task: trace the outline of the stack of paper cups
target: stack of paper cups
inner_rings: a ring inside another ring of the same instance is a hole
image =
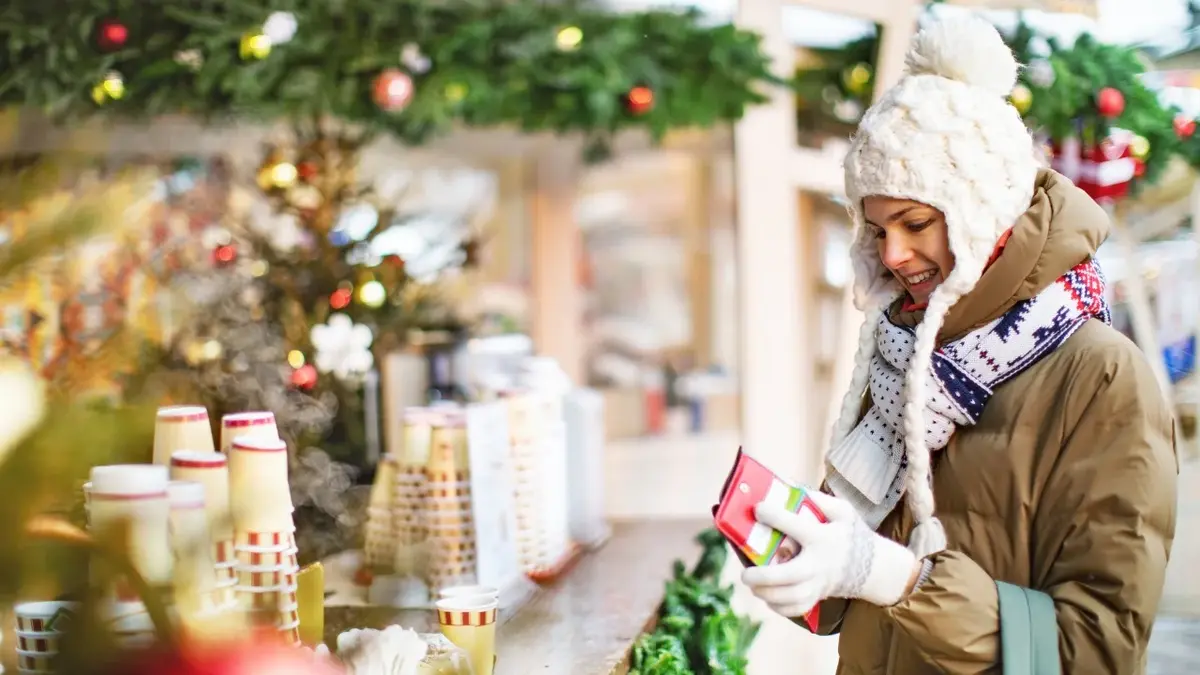
[[[549,514],[545,513],[545,498],[544,471],[547,460],[544,440],[541,433],[540,409],[536,398],[527,392],[510,393],[505,397],[509,409],[511,459],[514,481],[514,504],[517,531],[515,536],[520,564],[524,572],[533,572],[552,564],[553,558],[547,528]]]
[[[165,466],[169,464],[171,455],[178,450],[189,450],[207,452],[215,451],[207,410],[199,406],[171,406],[159,408],[157,412],[154,439],[153,463]]]
[[[229,474],[226,455],[213,452],[178,451],[171,456],[170,478],[179,481],[192,481],[203,485],[205,510],[211,541],[211,558],[213,562],[215,575],[213,594],[214,606],[229,606],[233,601],[237,579],[235,567],[236,561],[234,553],[234,530],[229,507]]]
[[[395,542],[394,570],[399,574],[424,579],[426,566],[423,553],[428,537],[427,525],[424,521],[427,469],[431,439],[431,411],[421,408],[410,408],[405,411],[403,447],[397,461],[391,504],[392,508],[392,525]]]
[[[173,556],[170,544],[170,510],[167,487],[168,482],[167,467],[155,465],[112,465],[94,467],[91,472],[91,530],[101,539],[118,528],[128,528],[127,555],[133,566],[151,587],[166,587],[172,582]],[[153,629],[143,601],[129,581],[118,573],[115,586],[101,610],[101,614],[113,622],[113,628],[124,642],[135,645],[152,638]],[[102,559],[93,559],[93,564],[105,565]]]
[[[235,550],[238,580],[236,595],[238,606],[251,613],[255,622],[273,624],[286,643],[299,644],[299,617],[296,597],[298,564],[287,470],[287,446],[282,440],[275,438],[241,436],[233,439],[229,455],[230,499],[235,526]]]
[[[18,603],[13,610],[16,617],[16,648],[18,673],[44,673],[53,672],[52,662],[57,656],[59,649],[59,641],[64,633],[70,626],[79,610],[78,603],[51,601]]]
[[[476,554],[475,531],[471,507],[471,496],[464,416],[461,411],[438,411],[439,418],[434,420],[427,469],[428,478],[423,503],[424,509],[421,518],[429,532],[427,581],[433,590],[475,582]]]
[[[392,569],[395,561],[396,537],[392,524],[392,503],[398,463],[397,459],[390,455],[385,455],[378,464],[368,503],[364,542],[364,563],[377,572],[386,572]]]
[[[216,579],[211,544],[211,537],[205,507],[204,485],[191,481],[171,481],[168,485],[168,495],[170,506],[170,525],[171,543],[174,556],[174,588],[176,605],[180,610],[189,614],[194,614],[214,607],[214,591]]]
[[[232,445],[233,439],[239,437],[256,437],[272,439],[279,438],[274,414],[270,412],[254,411],[227,414],[222,417],[222,423],[220,435],[220,452],[228,453]]]

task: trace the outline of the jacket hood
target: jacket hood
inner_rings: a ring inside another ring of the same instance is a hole
[[[1110,226],[1109,214],[1089,196],[1064,176],[1052,170],[1044,169],[1038,172],[1033,196],[1029,208],[1017,220],[1000,256],[989,266],[973,289],[962,297],[948,312],[939,333],[939,343],[957,339],[999,317],[1019,302],[1035,296],[1072,268],[1095,254],[1108,235]],[[923,319],[924,310],[901,311],[897,302],[892,313],[893,322],[914,327]]]

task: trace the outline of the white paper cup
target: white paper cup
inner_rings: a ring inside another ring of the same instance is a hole
[[[229,476],[226,456],[220,453],[182,450],[171,454],[170,476],[172,480],[197,482],[204,486],[205,510],[214,543],[233,538],[233,526],[230,519],[229,500]]]
[[[48,632],[62,632],[62,627],[68,625],[80,611],[80,604],[75,602],[49,601],[32,601],[17,604],[14,608],[18,631],[37,633]]]
[[[249,588],[259,588],[296,587],[297,583],[298,567],[281,567],[273,569],[265,568],[260,569],[250,568],[239,568],[237,572],[238,586]]]
[[[230,506],[237,531],[249,532],[279,532],[295,528],[291,515],[293,510],[288,479],[288,455],[286,443],[278,439],[239,436],[234,438],[229,453]]]
[[[109,465],[93,467],[91,471],[91,503],[89,516],[91,529],[98,533],[127,524],[129,528],[128,553],[130,560],[150,584],[165,584],[171,581],[173,569],[173,557],[170,544],[170,509],[167,490],[168,470],[166,466],[154,465]]]
[[[52,662],[58,653],[49,653],[29,652],[18,649],[16,651],[18,668],[20,672],[33,673],[50,673],[55,672],[52,668]]]
[[[207,410],[201,406],[169,406],[159,408],[157,412],[154,439],[153,464],[168,466],[172,453],[181,450],[192,450],[202,452],[211,452],[215,451]]]
[[[441,589],[438,592],[439,599],[457,598],[472,604],[485,605],[493,601],[498,601],[500,593],[498,588],[491,586],[475,584],[473,585],[454,586]]]
[[[236,533],[235,542],[236,546],[250,550],[279,550],[289,548],[295,548],[296,544],[294,530],[294,524],[285,529],[271,532],[240,531]]]
[[[234,438],[241,436],[274,439],[279,438],[274,413],[265,411],[252,411],[226,414],[222,418],[220,438],[220,446],[221,452],[228,453]]]
[[[62,633],[58,632],[27,632],[18,630],[16,634],[17,640],[16,648],[21,651],[31,653],[53,654],[59,652],[59,643]]]
[[[238,605],[249,611],[255,611],[289,609],[296,606],[296,586],[279,586],[271,588],[259,588],[238,586],[234,589]]]

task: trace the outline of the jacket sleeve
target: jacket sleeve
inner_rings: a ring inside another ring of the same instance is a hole
[[[1081,360],[1061,405],[1065,431],[1059,455],[1043,469],[1049,472],[1031,521],[1031,586],[1052,596],[1057,614],[1060,653],[1064,675],[1139,672],[1162,591],[1167,561],[1174,533],[1178,468],[1171,414],[1149,369],[1136,351],[1112,346]],[[928,660],[949,672],[964,673],[989,672],[999,660],[998,606],[994,578],[961,552],[947,551],[933,556],[933,572],[925,583],[902,602],[885,610]]]

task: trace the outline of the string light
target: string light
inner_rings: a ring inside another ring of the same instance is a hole
[[[581,44],[583,37],[583,32],[578,26],[568,26],[560,29],[556,36],[556,44],[559,49],[563,51],[571,51],[577,49]]]

